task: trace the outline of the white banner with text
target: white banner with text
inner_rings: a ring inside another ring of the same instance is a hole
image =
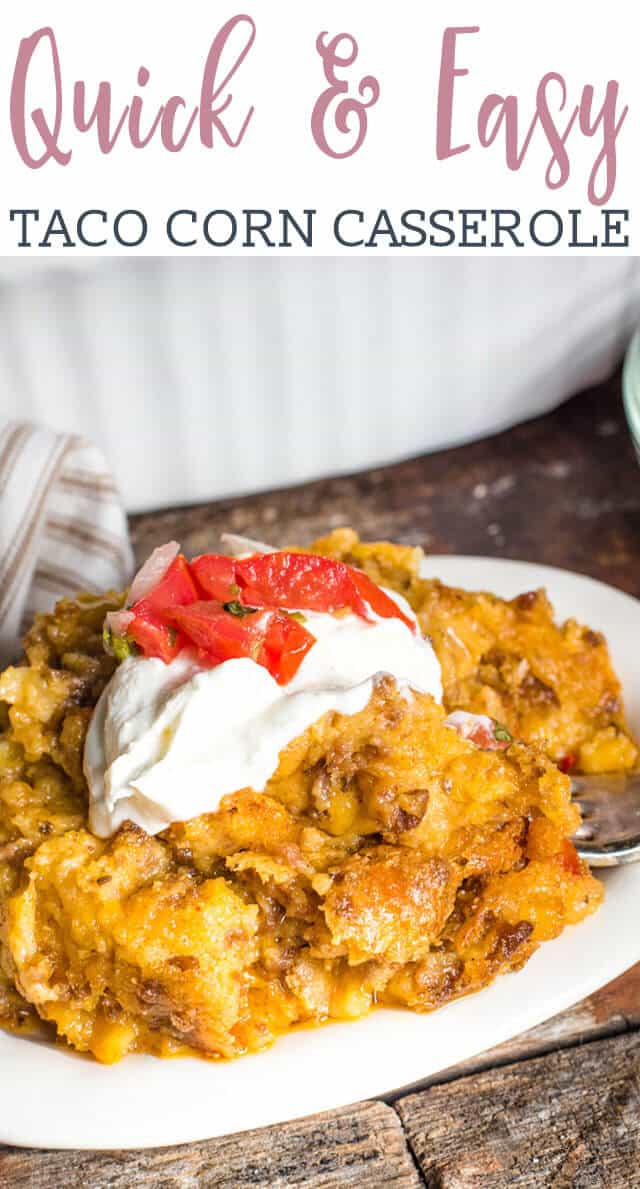
[[[626,0],[613,0],[607,5],[539,0],[534,9],[504,0],[426,5],[419,0],[398,0],[392,7],[347,0],[185,3],[181,7],[116,0],[101,10],[76,1],[30,0],[29,5],[5,7],[1,21],[0,158],[3,182],[0,210],[0,255],[13,256],[284,254],[300,255],[585,254],[634,253],[638,232],[640,90],[633,6]]]

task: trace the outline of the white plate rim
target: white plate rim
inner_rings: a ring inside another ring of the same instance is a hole
[[[403,1011],[378,1010],[362,1021],[294,1032],[266,1052],[225,1064],[186,1059],[163,1061],[140,1055],[108,1068],[54,1046],[40,1045],[0,1032],[0,1142],[16,1146],[54,1149],[131,1150],[194,1142],[287,1121],[366,1099],[392,1095],[539,1024],[587,996],[640,960],[640,931],[635,937],[625,909],[640,892],[640,864],[607,874],[605,905],[595,916],[542,947],[522,971],[499,979],[485,990],[425,1016]],[[632,727],[640,730],[640,672],[636,678],[626,638],[630,620],[640,628],[640,601],[595,579],[558,568],[508,559],[446,555],[425,558],[424,573],[467,588],[492,590],[506,597],[545,584],[561,619],[569,613],[606,633],[623,686]]]

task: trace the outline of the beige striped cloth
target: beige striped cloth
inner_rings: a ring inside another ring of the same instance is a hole
[[[31,423],[12,421],[0,430],[0,661],[3,665],[18,655],[20,638],[36,612],[50,609],[57,598],[84,590],[95,592],[123,588],[131,579],[133,561],[126,516],[113,478],[101,452],[87,440]]]

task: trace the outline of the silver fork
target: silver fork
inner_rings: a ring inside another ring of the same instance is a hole
[[[572,778],[572,798],[579,806],[582,816],[582,822],[572,839],[579,855],[594,867],[616,866],[640,860],[640,771],[627,774],[580,775]]]

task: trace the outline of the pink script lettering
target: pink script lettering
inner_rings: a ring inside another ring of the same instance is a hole
[[[615,190],[617,175],[617,140],[628,113],[628,105],[619,110],[620,86],[614,79],[607,82],[603,104],[594,114],[594,87],[590,84],[584,85],[577,103],[569,108],[567,82],[561,73],[549,72],[542,77],[537,87],[533,114],[522,133],[520,117],[521,100],[515,95],[489,94],[480,103],[477,119],[477,135],[480,148],[489,149],[503,134],[505,161],[510,170],[519,171],[525,163],[534,135],[543,133],[550,152],[545,172],[545,183],[548,189],[557,190],[569,181],[572,165],[570,149],[578,134],[589,139],[601,137],[601,144],[589,174],[587,192],[590,203],[601,207],[610,200]],[[453,145],[454,92],[456,79],[470,75],[469,69],[457,66],[456,43],[458,35],[480,32],[479,27],[448,28],[443,37],[438,94],[436,149],[438,161],[471,150],[470,142]]]
[[[201,144],[210,150],[219,142],[236,149],[242,142],[255,112],[252,105],[241,118],[235,114],[234,96],[229,88],[256,40],[256,25],[250,16],[241,13],[227,21],[213,39],[203,69],[199,105],[190,105],[182,95],[174,95],[148,113],[149,105],[142,94],[134,94],[124,106],[115,110],[113,87],[110,81],[101,81],[95,90],[93,100],[88,99],[88,84],[83,80],[76,81],[72,87],[71,121],[68,128],[64,126],[65,94],[60,56],[53,28],[42,28],[20,43],[13,77],[10,102],[11,129],[16,148],[23,162],[31,169],[38,169],[52,160],[65,167],[72,159],[71,137],[73,132],[85,134],[94,129],[99,152],[109,154],[124,136],[134,149],[143,149],[157,136],[168,152],[180,152],[197,125]],[[49,56],[53,84],[48,115],[42,105],[29,111],[28,94],[32,65],[39,50]],[[150,71],[142,65],[137,72],[137,86],[141,92],[150,82]],[[30,143],[37,139],[37,148]]]
[[[337,68],[348,68],[356,61],[359,51],[357,41],[349,34],[342,33],[328,40],[328,32],[319,34],[315,45],[322,59],[325,77],[329,85],[316,102],[312,113],[311,126],[314,141],[323,153],[335,159],[342,159],[352,156],[360,150],[366,136],[368,125],[367,110],[377,103],[380,93],[379,81],[371,75],[363,77],[358,86],[359,99],[348,95],[349,85],[347,81],[338,77]],[[353,136],[352,142],[341,150],[333,147],[328,137],[331,122],[342,136]],[[350,129],[350,119],[355,115],[355,129]]]

